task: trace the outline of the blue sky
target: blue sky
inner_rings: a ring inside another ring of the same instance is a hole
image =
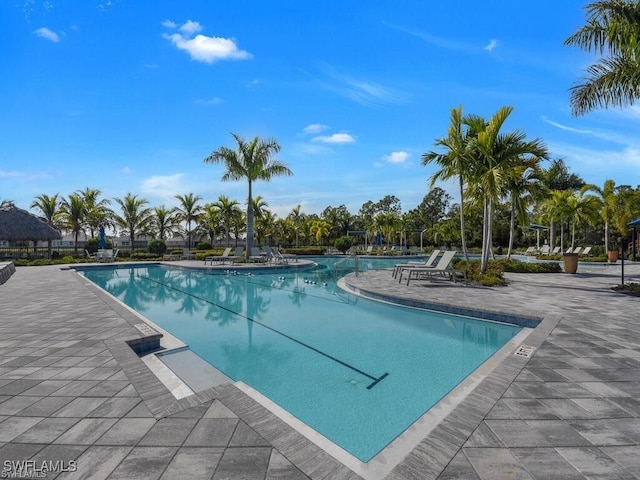
[[[245,203],[246,183],[220,181],[224,167],[205,164],[202,160],[219,146],[235,147],[230,133],[276,139],[283,148],[277,158],[287,163],[295,175],[255,184],[254,195],[261,195],[281,218],[299,203],[304,213],[319,213],[327,206],[345,205],[355,214],[364,202],[395,194],[406,212],[421,202],[435,167],[422,167],[420,158],[447,129],[450,109],[463,104],[464,112],[488,117],[505,104],[516,108],[504,128],[523,130],[529,139],[542,138],[555,158],[564,158],[570,169],[588,181],[602,185],[607,178],[636,187],[640,161],[639,108],[602,110],[580,117],[571,117],[568,92],[594,58],[562,42],[584,23],[584,2],[575,0],[524,2],[450,2],[357,0],[216,2],[210,1],[151,2],[128,0],[10,0],[0,2],[2,60],[0,64],[0,197],[27,209],[37,194],[68,194],[87,187],[100,189],[106,198],[122,197],[130,191],[147,199],[152,206],[175,205],[174,195],[194,192],[208,202],[223,194]],[[441,185],[455,195],[454,185]]]

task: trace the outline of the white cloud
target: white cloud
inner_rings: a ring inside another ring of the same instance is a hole
[[[403,103],[406,96],[396,90],[378,83],[368,80],[355,78],[341,73],[337,71],[331,66],[326,66],[322,69],[333,80],[332,84],[321,80],[321,85],[328,90],[350,99],[362,105],[374,107],[384,103]]]
[[[8,171],[1,169],[0,170],[0,178],[13,178],[21,176],[21,175],[19,172],[15,171]]]
[[[224,102],[221,98],[217,97],[214,97],[210,99],[200,99],[196,100],[196,103],[202,105],[210,105],[208,106],[214,105],[218,105]]]
[[[34,31],[34,34],[39,37],[44,38],[51,41],[52,42],[57,43],[61,40],[60,39],[59,35],[51,30],[45,27],[43,27]]]
[[[396,164],[402,164],[410,157],[410,153],[403,151],[397,151],[387,155],[383,156],[383,161],[384,159],[387,163]]]
[[[183,193],[185,189],[182,180],[184,174],[180,173],[163,176],[153,176],[141,182],[140,190],[147,195],[157,197],[162,199],[166,202],[175,202],[175,195]]]
[[[498,41],[495,39],[491,39],[491,40],[483,49],[487,51],[492,52],[498,45]]]
[[[318,123],[308,125],[301,131],[305,134],[317,134],[329,128],[328,126]]]
[[[331,144],[338,144],[351,143],[355,142],[355,138],[347,133],[336,133],[329,136],[318,136],[313,138],[312,141],[317,142]]]
[[[196,22],[189,20],[188,19],[183,25],[179,27],[179,31],[189,36],[191,36],[196,33],[202,31],[202,26],[198,23],[200,22]]]
[[[590,130],[586,130],[578,129],[572,127],[566,126],[548,119],[546,116],[541,116],[542,120],[547,123],[557,128],[568,131],[576,133],[585,134],[590,134],[594,133]]]
[[[130,167],[126,166],[121,169],[121,173],[126,174],[128,175],[132,173],[132,169]]]
[[[169,40],[179,49],[187,52],[192,59],[206,63],[211,64],[219,60],[239,60],[253,58],[249,52],[239,49],[234,40],[220,37],[212,37],[201,34],[199,34],[192,38],[193,34],[202,30],[202,26],[197,22],[189,20],[182,25],[178,27],[179,33],[167,34],[163,34],[163,37]],[[165,20],[162,25],[168,28],[176,28],[177,24],[169,20]]]

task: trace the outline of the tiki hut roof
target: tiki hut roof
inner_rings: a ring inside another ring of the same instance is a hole
[[[29,240],[50,240],[62,238],[60,232],[36,216],[26,211],[14,206],[5,206],[0,208],[0,240],[14,241]]]

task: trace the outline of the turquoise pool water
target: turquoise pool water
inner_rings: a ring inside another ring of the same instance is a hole
[[[157,265],[85,269],[83,275],[189,345],[192,350],[234,380],[241,380],[362,461],[368,461],[428,410],[474,370],[520,331],[521,327],[383,304],[356,297],[340,290],[333,280],[332,260],[323,259],[326,263],[313,270],[270,274],[217,274]]]

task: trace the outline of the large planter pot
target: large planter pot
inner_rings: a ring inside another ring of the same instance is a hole
[[[609,250],[607,253],[608,261],[611,263],[616,263],[618,259],[619,255],[619,254],[618,250]]]
[[[576,274],[578,267],[578,254],[568,253],[563,254],[564,272],[570,274]]]

